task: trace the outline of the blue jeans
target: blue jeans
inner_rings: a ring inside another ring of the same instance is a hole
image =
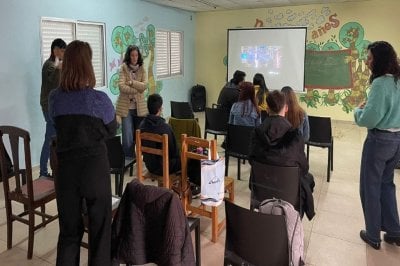
[[[136,120],[137,114],[137,109],[130,109],[127,116],[126,117],[122,117],[122,144],[125,156],[128,157],[134,157],[135,151],[135,137],[134,139],[135,130],[138,129],[138,125],[136,124],[137,118]]]
[[[362,155],[360,175],[360,194],[367,234],[367,237],[374,242],[380,242],[380,231],[384,231],[391,236],[400,236],[400,226],[396,198],[396,190],[394,182],[394,170],[397,163],[400,159],[400,132],[392,133],[373,129],[368,131],[368,134],[364,144]]]
[[[43,112],[46,124],[45,138],[43,144],[40,157],[40,176],[45,176],[49,174],[47,164],[48,166],[48,162],[50,155],[50,148],[51,138],[56,135],[56,131],[54,127],[52,122],[50,120],[48,112]]]

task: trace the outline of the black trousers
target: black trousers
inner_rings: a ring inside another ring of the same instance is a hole
[[[82,215],[82,200],[85,199],[86,203],[88,216],[89,242],[89,265],[106,266],[111,265],[111,186],[108,158],[105,151],[104,155],[82,157],[77,159],[59,159],[59,167],[56,179],[57,205],[59,217],[59,227],[60,229],[57,248],[57,266],[72,265],[79,265],[80,257],[80,246],[84,230]]]

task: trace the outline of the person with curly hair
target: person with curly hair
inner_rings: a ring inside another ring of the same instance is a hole
[[[385,232],[383,239],[386,243],[400,245],[400,226],[396,196],[396,188],[394,182],[394,170],[400,159],[400,75],[400,68],[396,53],[392,45],[385,41],[376,41],[367,46],[368,53],[366,64],[371,71],[370,80],[371,86],[367,101],[361,103],[354,111],[355,122],[360,126],[369,129],[364,143],[361,160],[360,179],[360,194],[365,223],[365,230],[360,230],[360,236],[362,240],[375,249],[380,249],[381,243],[381,231]]]

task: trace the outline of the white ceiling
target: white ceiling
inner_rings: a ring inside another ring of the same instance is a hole
[[[212,11],[235,10],[241,9],[264,8],[274,7],[281,6],[293,6],[297,5],[318,4],[325,4],[336,3],[349,2],[370,1],[368,0],[143,0],[141,1],[149,2],[160,5],[165,6],[172,7],[184,10],[196,12],[207,11]]]

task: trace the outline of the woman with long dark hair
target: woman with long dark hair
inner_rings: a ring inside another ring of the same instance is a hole
[[[105,93],[94,89],[96,80],[92,64],[92,50],[88,43],[76,40],[70,43],[66,48],[64,56],[60,87],[52,91],[49,97],[49,113],[55,125],[57,140],[57,147],[58,169],[56,179],[57,204],[60,229],[57,248],[57,266],[64,265],[79,265],[80,257],[80,246],[84,230],[84,226],[82,218],[82,201],[86,202],[88,216],[89,242],[89,265],[111,265],[111,191],[110,170],[105,140],[115,134],[117,126],[113,104]]]
[[[282,88],[281,92],[284,93],[287,102],[288,108],[288,110],[285,116],[287,120],[291,123],[293,128],[298,129],[300,133],[303,137],[305,141],[308,141],[309,137],[309,124],[308,117],[306,113],[303,108],[299,105],[296,95],[292,88],[288,86],[286,86]]]
[[[253,83],[255,90],[256,98],[258,107],[260,111],[264,111],[267,112],[268,110],[268,106],[266,102],[266,98],[268,94],[268,90],[269,91],[265,83],[265,81],[264,76],[260,73],[256,73],[253,78]]]
[[[230,124],[238,125],[251,126],[256,126],[260,125],[261,121],[260,116],[260,112],[257,105],[255,97],[254,88],[253,84],[250,82],[242,82],[240,85],[240,91],[239,98],[238,102],[234,103],[231,109],[229,119]]]
[[[124,59],[119,71],[119,86],[120,94],[117,101],[116,108],[116,113],[118,117],[121,117],[122,127],[122,143],[125,155],[128,157],[135,157],[135,144],[134,133],[138,126],[139,121],[138,117],[145,117],[148,113],[147,106],[145,101],[144,92],[146,90],[147,84],[146,80],[147,76],[143,63],[143,59],[140,51],[138,47],[134,45],[129,45],[125,54]]]
[[[396,244],[400,246],[400,227],[396,196],[396,188],[394,182],[394,169],[400,158],[400,74],[400,68],[396,52],[390,44],[384,41],[378,41],[368,45],[368,54],[366,64],[371,71],[370,82],[371,86],[367,101],[360,104],[354,113],[356,123],[360,126],[368,128],[368,133],[363,147],[360,174],[360,194],[365,222],[365,230],[360,230],[360,236],[362,240],[375,249],[380,249],[381,237],[379,232],[384,231],[384,241],[390,244]]]

